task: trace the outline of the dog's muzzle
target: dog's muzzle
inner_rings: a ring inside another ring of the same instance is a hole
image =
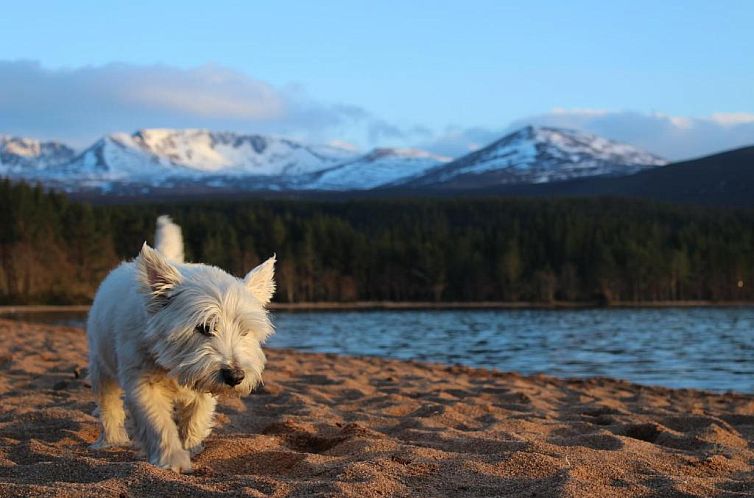
[[[245,377],[245,373],[242,369],[238,368],[225,368],[221,370],[221,375],[224,383],[232,387],[238,385],[243,381]]]

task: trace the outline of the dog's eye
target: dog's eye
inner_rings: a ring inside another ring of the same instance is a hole
[[[210,325],[206,323],[203,323],[196,326],[195,331],[202,334],[203,335],[207,336],[211,336],[213,331]]]

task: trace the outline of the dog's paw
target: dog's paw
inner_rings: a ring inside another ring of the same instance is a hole
[[[118,434],[108,438],[101,434],[96,441],[89,446],[92,450],[100,450],[109,448],[120,447],[126,447],[131,446],[131,442],[128,437],[124,430],[122,434]]]
[[[178,473],[192,473],[191,458],[189,452],[181,448],[173,450],[158,457],[150,459],[150,463],[164,469],[168,469]]]
[[[190,454],[191,458],[195,457],[196,456],[202,452],[205,448],[203,444],[199,443],[194,446],[190,448],[187,448]]]

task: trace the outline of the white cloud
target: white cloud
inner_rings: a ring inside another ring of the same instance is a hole
[[[329,141],[328,145],[353,152],[356,152],[360,149],[357,145],[347,141],[336,139]]]
[[[750,113],[718,113],[712,114],[711,119],[712,120],[722,125],[734,125],[750,123],[754,122],[754,114]]]
[[[500,138],[505,134],[505,130],[496,130],[479,127],[464,128],[458,127],[447,127],[446,129],[436,134],[429,139],[423,140],[419,147],[441,155],[452,157],[458,157],[483,147]]]
[[[163,66],[135,68],[131,66],[115,65],[102,68],[90,69],[88,74],[79,72],[79,76],[92,78],[106,85],[113,100],[122,100],[130,105],[154,110],[206,117],[257,120],[278,119],[285,115],[286,102],[282,95],[268,84],[218,66],[208,65],[194,69],[184,70]]]
[[[366,129],[375,119],[364,110],[354,106],[319,103],[294,87],[280,88],[230,69],[214,65],[185,69],[164,65],[143,66],[114,64],[67,69],[47,69],[35,62],[23,61],[14,62],[0,61],[0,132],[86,142],[104,133],[151,127],[192,127],[289,134],[324,140],[332,133],[360,125]]]
[[[0,61],[0,133],[62,139],[83,146],[104,133],[154,127],[198,128],[280,134],[323,143],[339,140],[370,146],[417,146],[441,155],[459,156],[486,145],[518,127],[530,124],[575,128],[635,145],[673,160],[683,159],[754,144],[754,114],[745,112],[719,112],[706,117],[695,117],[589,108],[556,108],[549,112],[524,118],[498,128],[470,127],[450,127],[440,130],[417,126],[400,126],[382,119],[357,106],[338,103],[322,103],[295,86],[279,87],[225,67],[211,64],[187,69],[164,65],[113,64],[66,69],[48,69],[29,61]]]
[[[498,129],[478,128],[450,128],[438,134],[431,140],[425,142],[424,147],[438,153],[459,156],[480,145],[484,146],[510,132],[529,124],[577,129],[638,146],[671,160],[679,160],[702,156],[733,148],[754,145],[754,114],[742,113],[717,113],[707,117],[674,116],[658,113],[642,113],[626,111],[612,111],[601,109],[571,109],[557,108],[548,113],[526,117],[510,123],[507,127]]]
[[[586,116],[602,116],[610,113],[610,111],[605,109],[579,108],[570,109],[557,107],[552,109],[551,113],[557,115],[566,115],[570,114],[575,113]]]
[[[570,111],[561,109],[555,112],[530,117],[512,123],[511,128],[530,123],[534,124],[569,127],[591,132],[608,138],[633,144],[672,160],[688,159],[725,150],[754,144],[754,115],[743,113],[719,113],[706,117],[673,116],[659,113],[642,113],[626,111],[604,111],[598,112],[575,109]]]

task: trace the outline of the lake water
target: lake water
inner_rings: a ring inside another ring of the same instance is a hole
[[[754,393],[754,308],[749,307],[712,308],[544,310],[476,310],[277,312],[273,315],[277,333],[269,340],[268,346],[311,351],[408,359],[483,367],[526,373],[543,373],[563,377],[609,376],[646,384]],[[83,327],[83,316],[68,314],[34,314],[25,317]]]

